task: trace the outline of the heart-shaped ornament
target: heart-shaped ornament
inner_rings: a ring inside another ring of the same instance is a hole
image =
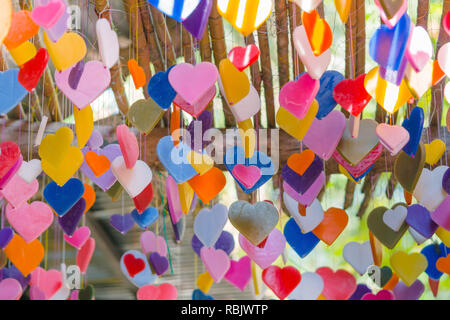
[[[368,241],[363,243],[353,242],[349,242],[344,246],[343,251],[343,256],[346,261],[361,275],[365,274],[369,266],[374,264],[373,259],[370,242]]]
[[[80,200],[84,193],[84,185],[79,179],[71,178],[64,186],[60,187],[54,182],[50,182],[45,188],[43,194],[44,198],[52,208],[59,216],[63,216],[67,212]]]
[[[95,239],[91,237],[90,237],[78,251],[76,257],[76,265],[80,268],[80,272],[83,274],[87,273],[86,272],[92,257],[95,249]]]
[[[263,270],[262,274],[262,278],[264,282],[275,294],[280,300],[284,300],[298,285],[301,281],[301,275],[299,271],[295,268],[291,266],[287,266],[283,268],[276,266],[271,266]]]
[[[383,215],[383,220],[384,224],[394,231],[397,232],[399,231],[401,227],[404,223],[408,213],[408,209],[404,206],[400,205],[392,209],[386,210]]]
[[[315,56],[319,56],[329,49],[332,43],[333,37],[331,29],[326,20],[321,18],[316,10],[311,11],[310,13],[303,11],[301,19],[306,32],[310,45]]]
[[[73,236],[69,236],[65,233],[64,236],[65,241],[75,248],[77,249],[81,249],[86,242],[90,237],[91,233],[90,229],[86,226],[83,226],[79,228],[71,235]]]
[[[397,157],[394,163],[394,174],[397,180],[405,190],[411,193],[414,191],[421,175],[425,162],[425,148],[421,142],[418,149],[413,159],[409,155],[402,151]]]
[[[353,275],[348,272],[344,270],[338,270],[335,272],[328,267],[321,267],[316,270],[316,273],[320,275],[323,280],[324,284],[324,288],[321,294],[328,300],[346,300],[350,298],[356,289],[356,280]]]
[[[255,44],[251,44],[246,47],[240,47],[238,46],[233,48],[228,54],[228,58],[235,67],[241,72],[251,65],[256,61],[257,61],[260,55],[260,50]]]
[[[419,253],[414,253],[408,254],[402,251],[398,251],[391,255],[390,259],[390,263],[393,270],[399,277],[407,286],[411,286],[420,274],[426,270],[428,264],[427,260],[423,254]]]
[[[134,250],[129,250],[123,254],[120,261],[121,269],[127,278],[135,285],[139,288],[153,283],[157,276],[152,273],[146,257],[142,252]]]
[[[268,267],[281,255],[285,248],[286,242],[285,238],[281,232],[277,229],[274,229],[268,236],[264,247],[260,247],[251,243],[246,237],[239,233],[239,242],[240,246],[255,263],[263,269]]]
[[[237,261],[233,260],[230,261],[230,266],[227,272],[224,277],[228,282],[235,286],[242,291],[244,291],[250,281],[252,276],[251,265],[251,260],[247,255]]]
[[[310,127],[315,118],[318,111],[318,104],[315,99],[309,108],[307,113],[303,119],[299,119],[282,107],[279,108],[276,115],[276,121],[279,127],[295,138],[300,141],[304,138]]]
[[[108,69],[115,65],[119,59],[119,43],[117,33],[111,29],[110,23],[106,18],[102,18],[97,20],[96,25],[96,33],[98,42],[99,50],[102,60],[104,64]]]
[[[200,251],[200,256],[204,264],[206,269],[216,283],[220,282],[227,272],[230,266],[230,259],[225,251],[219,249],[203,247]]]
[[[81,60],[85,57],[87,51],[86,44],[84,40],[79,34],[72,32],[65,32],[57,42],[53,42],[44,31],[43,39],[47,50],[50,56],[57,71],[55,75],[58,73],[71,67]]]
[[[21,178],[17,173],[11,178],[5,186],[0,190],[0,194],[7,200],[12,207],[17,208],[28,201],[39,189],[39,184],[36,178],[32,183],[28,183]]]
[[[384,207],[378,207],[371,211],[367,219],[367,225],[371,233],[385,246],[390,249],[393,249],[397,244],[407,230],[409,226],[405,223],[403,223],[398,231],[392,230],[389,226],[385,224],[384,219],[384,214],[388,209]]]
[[[137,101],[132,104],[129,110],[127,115],[133,126],[137,128],[141,133],[148,135],[159,122],[165,113],[165,109],[162,109],[151,97],[147,99],[142,99]]]
[[[9,243],[4,250],[4,251],[8,258],[11,262],[20,272],[23,276],[27,276],[37,267],[38,267],[44,256],[44,249],[40,241],[36,239],[28,243],[21,237],[19,235],[15,234]]]
[[[19,69],[9,69],[0,73],[0,98],[2,102],[0,109],[0,114],[6,114],[16,106],[26,96],[28,92],[21,84],[18,80]]]
[[[208,247],[212,247],[217,242],[228,219],[228,210],[226,206],[220,203],[215,205],[210,209],[204,208],[198,212],[194,222],[194,233],[203,244]]]
[[[316,300],[322,292],[324,287],[324,283],[320,275],[316,273],[312,272],[304,272],[301,276],[301,280],[297,287],[288,295],[289,299],[294,300]]]
[[[396,125],[391,125],[380,123],[376,129],[376,133],[381,143],[393,156],[397,154],[409,141],[409,133],[404,127]]]

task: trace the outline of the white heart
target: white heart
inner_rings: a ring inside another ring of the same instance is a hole
[[[316,300],[323,291],[324,285],[322,277],[316,273],[312,272],[306,272],[302,274],[301,280],[297,287],[288,295],[289,299],[294,300]]]
[[[317,227],[322,221],[324,217],[324,212],[320,203],[316,198],[311,205],[306,208],[306,212],[305,216],[300,215],[298,208],[298,202],[285,192],[283,195],[283,199],[285,204],[291,215],[294,219],[301,229],[303,233],[307,233],[311,231]]]
[[[146,163],[140,160],[137,160],[135,165],[132,169],[128,169],[125,164],[123,156],[119,156],[112,161],[111,168],[113,173],[119,182],[127,192],[131,198],[135,198],[137,196],[151,183],[152,179],[152,172]]]
[[[444,199],[446,198],[447,194],[442,187],[442,183],[443,177],[448,168],[447,166],[440,166],[431,171],[428,169],[424,168],[418,181],[413,194],[417,201],[431,212],[435,210]]]
[[[119,43],[117,33],[111,29],[110,22],[106,19],[102,18],[102,19],[97,20],[96,27],[96,31],[98,42],[99,49],[102,60],[106,67],[110,68],[116,64],[119,58]]]
[[[303,11],[310,12],[316,8],[322,1],[323,0],[293,0]]]
[[[408,50],[409,61],[414,69],[418,72],[422,70],[426,63],[433,55],[433,46],[432,42],[428,33],[424,28],[420,26],[416,26],[413,30]],[[419,53],[421,56],[418,60],[413,57],[418,55]]]
[[[410,227],[408,230],[409,230],[409,232],[416,242],[419,245],[426,241],[428,239],[424,237],[416,231]]]
[[[226,206],[222,204],[218,203],[211,208],[204,208],[198,212],[194,222],[194,232],[200,241],[207,247],[213,247],[219,238],[226,223],[228,219],[228,210]]]
[[[42,171],[41,165],[41,161],[38,159],[33,159],[29,161],[22,161],[21,167],[20,168],[17,173],[21,178],[29,184],[35,180],[39,175]]]
[[[358,273],[362,275],[366,273],[368,267],[374,264],[373,259],[372,251],[371,250],[370,241],[367,241],[363,243],[354,242],[350,242],[345,245],[343,249],[343,257]]]
[[[440,49],[438,53],[438,61],[439,65],[444,72],[447,76],[450,76],[450,42],[445,43]]]
[[[219,88],[222,95],[227,103],[237,122],[241,122],[248,119],[257,114],[261,107],[261,101],[257,91],[254,86],[250,85],[250,90],[248,95],[238,102],[231,106],[230,105],[226,97],[220,77],[219,78]]]
[[[403,206],[400,205],[393,209],[386,210],[383,216],[383,222],[391,229],[396,232],[398,232],[403,224],[407,216],[407,208]]]
[[[71,291],[70,288],[63,284],[61,287],[49,300],[66,300],[69,296]]]
[[[305,28],[302,24],[296,28],[293,35],[294,40],[294,44],[296,51],[307,70],[309,75],[313,78],[319,80],[322,75],[326,70],[331,60],[331,52],[329,48],[319,56],[315,56],[310,45]]]

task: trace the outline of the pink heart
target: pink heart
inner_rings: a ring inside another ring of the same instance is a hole
[[[178,187],[178,186],[174,179],[169,175],[168,176],[166,180],[166,188],[167,200],[169,208],[169,212],[171,216],[173,223],[175,224],[180,220],[183,215],[179,198]]]
[[[65,11],[65,5],[59,0],[53,0],[46,5],[43,5],[35,7],[31,14],[33,21],[37,24],[47,29],[51,28],[51,27],[57,23],[59,19]]]
[[[12,207],[16,208],[20,206],[26,202],[37,192],[39,188],[39,184],[37,179],[35,179],[29,184],[24,180],[16,173],[11,179],[0,191],[3,196],[9,203]]]
[[[279,99],[280,105],[292,114],[299,119],[303,119],[307,113],[319,89],[320,85],[320,81],[314,79],[307,73],[306,73],[299,77],[297,81],[291,81],[285,84],[280,91],[279,95]]]
[[[111,79],[110,72],[102,62],[96,61],[89,61],[84,66],[83,72],[75,91],[69,84],[69,76],[71,71],[74,67],[69,68],[60,72],[55,71],[55,82],[58,87],[66,96],[70,100],[81,110],[87,106],[103,93],[104,90],[107,89],[110,84]]]
[[[319,193],[323,186],[325,182],[325,173],[321,171],[321,173],[309,188],[308,190],[301,194],[296,191],[285,181],[283,181],[283,190],[290,196],[298,202],[306,206],[310,206]]]
[[[89,238],[78,252],[76,258],[76,263],[78,267],[79,267],[82,274],[85,274],[95,249],[95,239],[93,238]]]
[[[194,66],[187,63],[178,64],[171,70],[168,77],[171,85],[176,92],[190,105],[195,105],[215,84],[218,78],[218,72],[217,68],[214,64],[207,62],[203,62]]]
[[[375,295],[371,293],[369,293],[365,294],[361,299],[362,300],[394,300],[394,296],[392,292],[388,290],[381,290]]]
[[[264,247],[262,248],[255,246],[250,242],[241,234],[239,234],[239,242],[240,246],[247,254],[251,259],[263,269],[268,267],[281,255],[285,247],[286,243],[285,237],[279,230],[275,228],[268,236]]]
[[[243,256],[239,261],[231,260],[230,267],[228,271],[225,275],[225,279],[229,282],[234,285],[242,291],[243,291],[249,282],[252,276],[251,271],[251,259],[247,256]]]
[[[19,233],[26,242],[30,243],[42,234],[52,224],[54,215],[51,208],[43,202],[39,201],[35,201],[30,204],[26,203],[14,210],[9,204],[6,209],[6,217],[8,221],[18,234]]]
[[[0,283],[0,300],[19,300],[22,294],[22,288],[21,284],[15,279],[13,278],[9,278],[2,280]]]
[[[125,163],[128,169],[132,169],[139,157],[139,146],[136,137],[129,129],[126,125],[123,124],[116,127],[116,134]]]
[[[329,160],[335,150],[341,139],[346,127],[346,119],[343,113],[338,110],[332,110],[327,116],[320,120],[315,117],[303,140],[306,146],[312,150],[316,155],[325,160]]]
[[[141,234],[140,238],[140,242],[143,253],[146,254],[154,252],[156,252],[160,254],[158,255],[165,256],[167,255],[167,247],[164,238],[160,236],[156,236],[152,231],[146,231]]]
[[[158,286],[154,285],[147,285],[140,287],[137,293],[137,299],[140,300],[176,300],[178,295],[177,288],[168,283],[164,283]]]
[[[412,32],[410,42],[408,47],[406,51],[406,56],[409,62],[416,72],[421,72],[428,62],[432,57],[433,53],[433,45],[427,31],[423,27],[419,26],[415,26]]]
[[[403,126],[395,125],[389,125],[384,123],[380,123],[376,128],[376,133],[382,144],[393,156],[397,154],[408,142],[410,137],[408,132]]]
[[[221,280],[227,272],[230,266],[230,259],[227,253],[220,249],[203,247],[200,251],[200,255],[203,262],[207,270],[216,283],[220,282]]]
[[[52,269],[47,271],[40,267],[38,267],[31,273],[30,286],[37,286],[43,293],[48,300],[62,287],[62,275],[60,271]]]
[[[242,164],[238,164],[233,167],[232,174],[235,178],[247,188],[250,188],[254,186],[261,177],[262,175],[260,168],[254,165],[246,166]]]
[[[383,151],[383,146],[379,142],[369,153],[366,157],[361,160],[358,164],[354,166],[345,160],[341,154],[337,150],[333,154],[333,158],[343,167],[354,177],[359,177],[371,167],[377,160],[381,155]]]
[[[79,228],[75,231],[71,237],[64,233],[64,237],[65,241],[75,248],[77,249],[81,249],[81,248],[86,242],[90,236],[91,234],[89,227],[85,226]]]
[[[173,102],[179,107],[191,115],[195,117],[198,117],[206,108],[215,96],[217,91],[215,86],[212,86],[212,87],[208,89],[202,97],[198,99],[196,103],[192,104],[190,104],[179,94],[176,96]]]
[[[31,285],[29,291],[30,300],[47,300],[47,299],[44,292],[38,287],[35,285]]]

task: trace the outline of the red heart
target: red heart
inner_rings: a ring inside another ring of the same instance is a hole
[[[449,36],[450,36],[450,10],[445,16],[443,22],[444,29]]]
[[[16,143],[10,141],[6,141],[0,144],[0,152],[1,150],[0,159],[0,180],[2,180],[10,171],[19,160],[21,155],[20,150]]]
[[[236,68],[241,72],[258,60],[260,53],[260,49],[254,44],[250,44],[246,48],[242,47],[236,47],[231,50],[228,55],[229,59]]]
[[[333,97],[337,103],[354,116],[358,116],[370,101],[371,97],[364,87],[364,81],[366,74],[362,74],[354,80],[350,79],[346,79],[338,83],[334,89],[333,93]]]
[[[324,284],[322,295],[328,300],[348,300],[356,290],[356,280],[353,275],[348,272],[344,270],[338,270],[335,272],[328,267],[321,267],[315,271],[322,277]]]
[[[47,65],[49,57],[48,51],[44,48],[40,48],[37,52],[34,58],[25,63],[20,69],[18,76],[18,80],[24,88],[31,92],[35,88]]]
[[[291,266],[281,268],[277,266],[271,266],[263,270],[262,277],[264,282],[275,294],[278,298],[282,300],[286,298],[297,286],[301,280],[301,275],[299,271],[295,268]]]
[[[124,258],[124,263],[130,276],[133,277],[145,269],[145,263],[142,259],[138,258],[136,258],[131,254],[126,254]]]
[[[134,198],[133,199],[136,208],[139,213],[141,213],[148,207],[152,200],[154,195],[153,190],[152,183],[150,183],[143,191]]]

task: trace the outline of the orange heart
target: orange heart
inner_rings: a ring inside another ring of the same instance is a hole
[[[330,48],[333,38],[332,32],[330,27],[326,21],[320,17],[317,11],[314,10],[309,13],[305,11],[302,12],[302,22],[305,28],[306,33],[310,44],[312,49],[315,56],[319,56],[328,49]]]
[[[98,177],[104,174],[110,168],[111,164],[109,159],[104,155],[98,155],[96,152],[92,151],[88,151],[85,155],[85,160],[88,165],[91,169],[94,174]]]
[[[90,208],[91,208],[94,203],[96,199],[96,195],[94,190],[91,185],[87,184],[84,184],[84,190],[85,190],[83,195],[82,198],[84,198],[86,202],[86,207],[84,211],[85,214]]]
[[[445,77],[445,74],[443,70],[441,69],[439,65],[438,60],[434,60],[433,63],[433,69],[432,80],[432,84],[435,85]]]
[[[379,240],[369,231],[369,237],[370,243],[373,259],[375,265],[381,267],[383,251],[382,250],[382,246]]]
[[[145,73],[142,67],[140,67],[135,59],[131,59],[128,61],[128,65],[129,71],[133,79],[134,84],[136,89],[143,87],[146,83],[146,78]]]
[[[178,146],[179,140],[179,134],[172,134],[179,129],[180,129],[180,125],[181,113],[180,108],[175,105],[174,104],[173,109],[173,110],[171,114],[170,125],[170,130],[173,142],[174,142],[174,146]]]
[[[44,249],[40,241],[36,239],[29,243],[27,243],[23,238],[16,234],[15,233],[12,239],[4,250],[4,251],[8,258],[26,278],[33,270],[39,266],[44,256]]]
[[[305,150],[301,153],[295,153],[291,155],[288,159],[287,164],[290,168],[298,174],[303,175],[304,173],[309,167],[313,161],[315,157],[315,154],[310,149],[306,149],[308,150]]]
[[[324,242],[328,245],[332,244],[342,232],[345,228],[348,222],[348,217],[346,211],[342,209],[334,208],[330,208],[324,212],[324,217],[321,223],[312,231],[314,235]]]
[[[221,170],[216,167],[212,167],[212,168],[202,175],[197,175],[188,181],[189,184],[200,199],[203,203],[207,203],[219,194],[221,190],[225,187],[226,181],[225,176]]]
[[[440,271],[447,274],[450,274],[450,255],[445,256],[447,257],[441,257],[437,260],[436,264],[436,268]]]
[[[13,13],[11,24],[8,34],[4,40],[4,43],[8,50],[14,49],[24,42],[30,39],[39,32],[39,25],[35,24],[31,17],[31,12],[26,10],[22,10]]]
[[[393,273],[393,274],[391,278],[385,285],[385,286],[382,288],[386,290],[390,290],[392,291],[395,287],[399,281],[399,278],[397,274]]]

